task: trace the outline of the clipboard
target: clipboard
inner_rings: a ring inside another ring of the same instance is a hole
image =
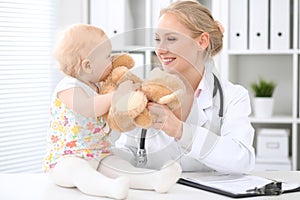
[[[231,175],[225,174],[221,175],[217,174],[213,175],[192,178],[190,177],[183,177],[179,179],[177,183],[187,186],[222,195],[233,198],[242,198],[260,196],[271,196],[280,195],[284,193],[296,192],[300,192],[300,183],[290,183],[282,182],[261,177],[252,175]]]

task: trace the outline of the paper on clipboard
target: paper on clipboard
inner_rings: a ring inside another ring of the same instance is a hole
[[[262,187],[267,184],[268,184],[274,181],[272,181],[264,178],[254,176],[240,175],[220,175],[216,176],[210,176],[204,177],[201,180],[192,178],[185,178],[188,180],[204,185],[222,190],[224,190],[232,193],[235,194],[245,193],[247,190],[252,189],[256,187]]]
[[[232,197],[247,197],[261,195],[273,195],[265,193],[263,194],[258,194],[259,189],[264,187],[273,183],[280,182],[281,187],[280,189],[280,193],[274,195],[276,195],[287,192],[294,192],[300,190],[300,183],[290,183],[282,182],[261,177],[252,175],[239,175],[217,174],[210,174],[212,175],[207,175],[195,177],[186,177],[179,179],[179,183],[196,188],[221,194]]]

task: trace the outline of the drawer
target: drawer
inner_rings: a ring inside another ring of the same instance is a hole
[[[287,129],[259,129],[257,137],[256,154],[258,157],[275,158],[286,158],[290,155],[288,155],[289,145],[289,130]]]

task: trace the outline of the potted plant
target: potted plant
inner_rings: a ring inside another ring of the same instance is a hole
[[[254,92],[253,106],[254,112],[254,116],[257,117],[271,117],[273,113],[273,109],[274,101],[273,95],[276,85],[273,81],[267,81],[262,78],[260,78],[258,82],[251,83],[251,87]]]

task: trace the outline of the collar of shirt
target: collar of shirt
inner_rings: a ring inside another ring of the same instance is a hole
[[[213,104],[213,100],[212,96],[214,84],[213,79],[213,75],[212,73],[208,73],[206,69],[204,73],[204,74],[195,92],[194,93],[194,100],[198,102],[199,109],[205,109],[211,107]]]
[[[197,99],[199,97],[201,92],[204,88],[204,81],[205,77],[204,79],[205,75],[205,71],[206,71],[205,69],[201,80],[194,94],[194,95]]]

